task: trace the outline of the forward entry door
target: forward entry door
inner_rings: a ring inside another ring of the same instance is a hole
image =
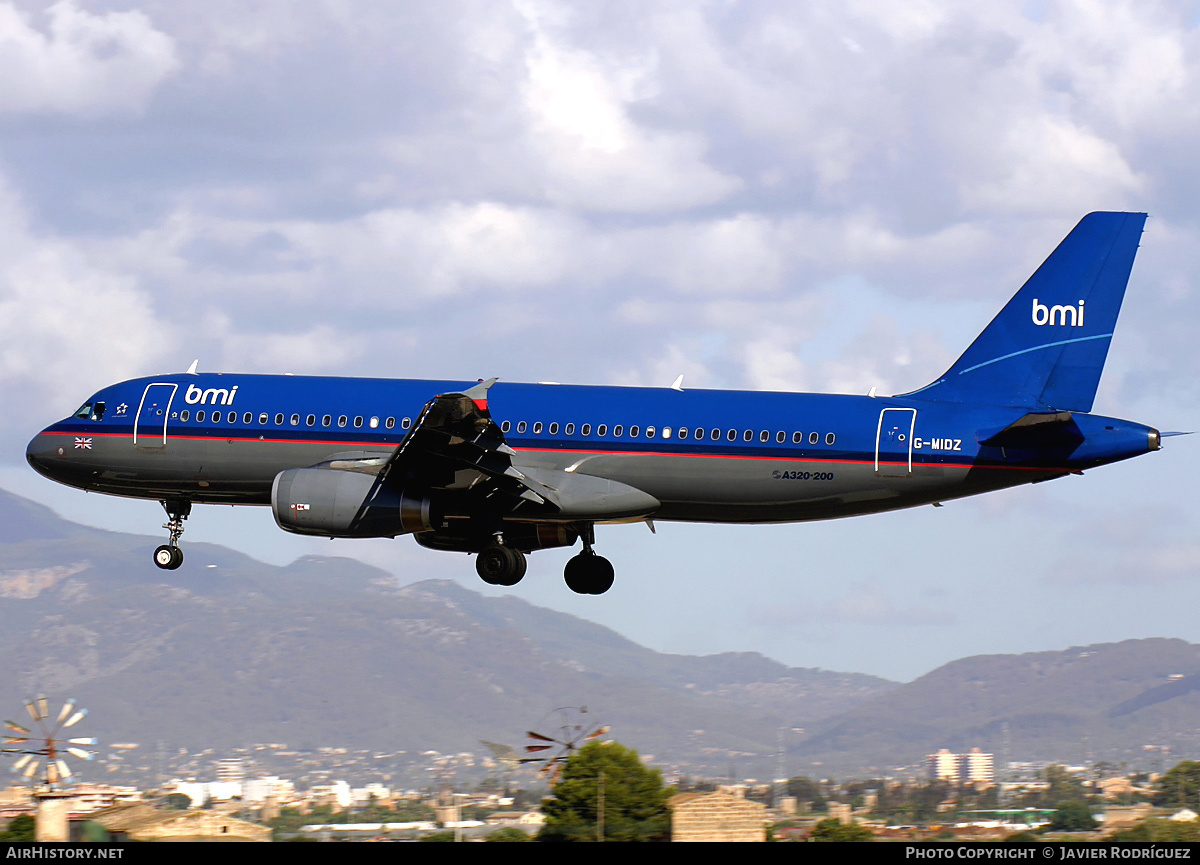
[[[179,385],[168,383],[151,383],[145,388],[134,423],[133,444],[140,448],[160,449],[165,447],[167,442],[167,426],[171,404]]]

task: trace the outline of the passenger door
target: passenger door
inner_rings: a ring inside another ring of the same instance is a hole
[[[150,449],[161,449],[167,445],[167,429],[170,407],[179,385],[171,383],[150,383],[145,389],[135,418],[133,434],[133,443],[136,447]]]

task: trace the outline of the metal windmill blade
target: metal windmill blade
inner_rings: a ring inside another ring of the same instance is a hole
[[[521,758],[520,763],[541,763],[539,774],[548,775],[552,784],[557,781],[567,761],[576,750],[589,740],[605,734],[610,729],[606,726],[592,724],[587,717],[587,707],[561,707],[553,712],[560,721],[555,735],[549,735],[530,730],[526,735],[532,741],[525,746],[525,753],[540,755]]]
[[[13,763],[12,770],[30,780],[40,775],[41,783],[51,789],[59,789],[75,777],[63,757],[67,754],[80,759],[93,760],[96,752],[87,746],[96,746],[97,740],[91,737],[64,738],[60,734],[66,729],[75,725],[87,715],[87,709],[76,709],[77,702],[73,699],[67,700],[55,718],[51,718],[47,697],[43,694],[25,701],[25,706],[34,723],[31,728],[7,719],[4,723],[7,733],[2,751],[22,755]]]

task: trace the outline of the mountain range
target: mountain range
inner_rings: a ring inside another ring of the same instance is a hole
[[[514,595],[486,597],[450,581],[425,580],[402,586],[388,573],[345,558],[306,557],[279,568],[217,545],[190,544],[187,565],[174,572],[158,571],[149,560],[157,539],[80,527],[29,501],[0,490],[0,670],[0,710],[12,718],[30,693],[76,698],[91,709],[87,733],[107,742],[161,743],[159,747],[216,751],[262,742],[393,751],[481,751],[480,739],[521,745],[526,730],[548,723],[554,707],[582,706],[615,737],[670,769],[697,774],[775,774],[781,743],[787,774],[889,774],[937,750],[978,748],[1018,760],[1107,760],[1141,766],[1154,753],[1193,754],[1200,743],[1200,648],[1181,640],[1151,639],[1018,655],[981,656],[952,662],[906,685],[862,674],[786,666],[757,653],[732,653],[700,657],[657,653],[583,619],[534,606]]]

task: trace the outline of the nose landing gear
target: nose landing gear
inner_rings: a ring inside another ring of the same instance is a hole
[[[160,502],[169,517],[168,522],[162,525],[169,531],[169,540],[167,544],[157,547],[153,555],[154,564],[162,569],[171,570],[177,569],[182,565],[184,558],[183,552],[178,545],[178,541],[184,530],[184,522],[190,514],[191,503],[187,501],[170,501],[164,500]]]

